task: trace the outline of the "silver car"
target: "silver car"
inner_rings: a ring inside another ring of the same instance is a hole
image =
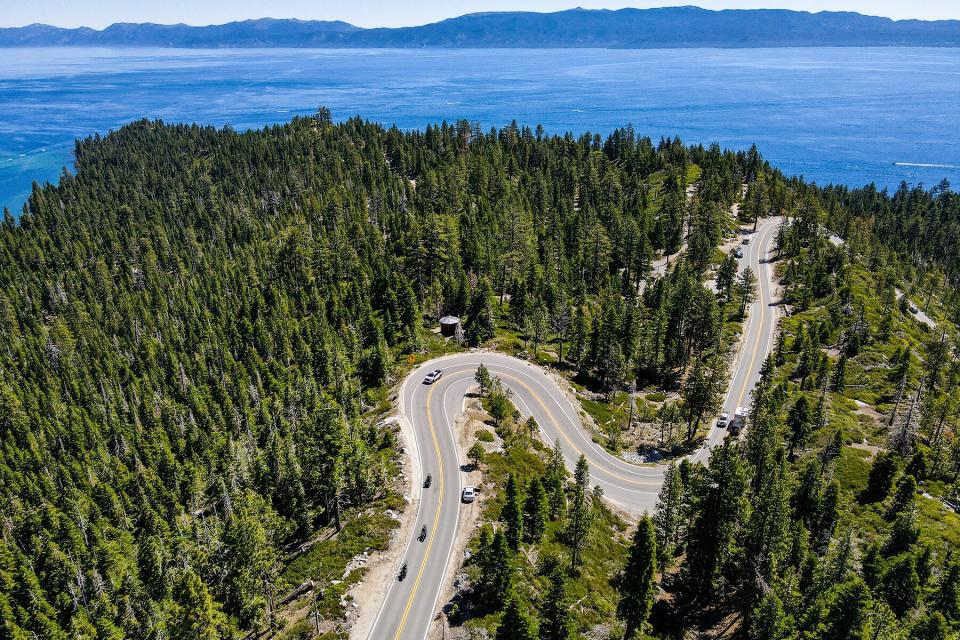
[[[424,384],[434,384],[442,375],[442,370],[438,369],[432,371],[428,373],[424,379]]]

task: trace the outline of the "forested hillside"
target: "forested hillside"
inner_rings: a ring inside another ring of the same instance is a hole
[[[956,638],[960,620],[960,519],[955,512],[960,501],[960,361],[957,349],[956,231],[957,195],[941,184],[931,192],[903,187],[891,197],[870,189],[809,191],[795,182],[789,184],[791,216],[780,226],[773,254],[788,314],[753,395],[750,423],[745,438],[730,437],[712,453],[708,467],[685,460],[670,464],[655,513],[642,518],[631,536],[602,503],[602,487],[588,488],[586,462],[582,457],[570,486],[563,479],[559,441],[553,452],[529,437],[535,430],[497,407],[506,400],[497,384],[476,377],[501,443],[496,453],[475,456],[486,465],[486,480],[496,491],[486,508],[490,526],[479,530],[465,568],[469,581],[454,600],[449,617],[473,638],[488,632],[499,640],[593,638],[746,638],[753,640],[873,639],[926,640]],[[769,211],[764,181],[753,181],[743,203]],[[473,447],[480,447],[493,436],[481,431]],[[825,222],[848,239],[824,232]]]
[[[954,639],[960,619],[959,519],[955,513],[960,492],[960,419],[955,280],[939,292],[938,323],[924,324],[907,294],[897,303],[897,284],[941,279],[956,268],[956,250],[941,243],[955,231],[956,196],[942,186],[930,193],[903,189],[891,199],[872,190],[849,192],[829,189],[802,204],[777,237],[776,254],[790,316],[783,321],[777,346],[767,359],[753,397],[750,426],[744,439],[714,450],[707,469],[683,461],[669,472],[655,517],[656,557],[672,599],[659,601],[651,619],[655,629],[674,632],[688,625],[716,635],[723,627],[751,640],[834,638]],[[825,220],[849,233],[850,242],[825,237],[820,227]],[[875,199],[869,217],[856,215],[865,198]],[[890,234],[887,225],[902,226],[904,233]],[[913,297],[933,299],[917,286]]]
[[[639,138],[628,127],[609,136],[557,137],[514,125],[487,133],[465,122],[406,133],[353,119],[336,125],[323,108],[314,117],[247,133],[144,121],[76,143],[76,174],[36,189],[18,222],[7,213],[0,235],[0,638],[233,638],[248,630],[282,626],[279,601],[303,579],[340,579],[352,535],[396,499],[398,462],[393,432],[380,425],[387,390],[408,358],[435,345],[427,330],[443,313],[462,315],[471,345],[516,328],[558,343],[582,380],[604,394],[636,384],[681,390],[689,440],[712,415],[726,371],[725,323],[737,315],[732,276],[715,294],[706,281],[726,263],[717,249],[739,199],[741,218],[788,214],[794,221],[782,234],[783,251],[797,257],[787,279],[796,309],[821,309],[833,295],[859,300],[849,281],[855,263],[871,274],[885,272],[913,295],[930,290],[945,328],[956,315],[958,268],[959,197],[947,188],[886,193],[819,188],[782,177],[753,151],[738,153]],[[699,606],[736,584],[746,606],[791,607],[816,590],[860,598],[877,588],[850,553],[828,585],[817,583],[819,547],[840,536],[821,510],[795,513],[821,537],[814,540],[796,525],[783,537],[785,507],[821,497],[796,493],[789,465],[804,446],[785,451],[777,428],[749,436],[767,443],[746,461],[731,446],[718,451],[712,468],[683,476],[700,498],[684,503],[684,530],[668,537],[684,561],[689,606]],[[929,553],[928,596],[893,608],[897,615],[956,618],[956,570],[939,547]],[[757,410],[757,424],[780,425],[791,394],[807,390],[800,375],[776,387],[773,367]],[[896,327],[882,335],[866,314],[844,314],[834,327],[859,345],[901,338]],[[946,452],[955,440],[956,414],[946,410],[942,421],[913,430],[906,460],[940,437]],[[923,374],[932,391],[953,397],[954,351],[945,347],[936,373]],[[883,554],[883,568],[920,556],[910,542]],[[664,277],[648,280],[654,257],[683,250]],[[957,456],[954,451],[928,477],[948,484]],[[821,237],[824,224],[850,240],[846,254]],[[772,592],[773,574],[803,578]],[[757,530],[749,504],[772,519]],[[908,510],[904,496],[888,520]],[[739,536],[746,522],[759,538]],[[873,519],[870,525],[881,532],[893,527]]]

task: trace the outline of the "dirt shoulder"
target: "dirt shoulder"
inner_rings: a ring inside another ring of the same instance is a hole
[[[350,603],[345,612],[346,624],[351,638],[362,640],[367,637],[393,582],[408,542],[413,534],[419,508],[419,497],[414,497],[413,487],[419,486],[420,469],[414,461],[418,460],[410,426],[405,417],[401,416],[396,419],[400,425],[400,441],[404,449],[401,458],[405,505],[403,512],[391,514],[399,521],[399,526],[394,529],[387,550],[365,557],[366,571],[362,579],[356,583],[347,591],[346,596]]]
[[[482,489],[483,473],[467,465],[461,467],[463,486],[474,486],[479,488],[477,500],[472,503],[461,505],[460,525],[455,540],[450,562],[445,572],[443,584],[438,601],[444,603],[443,609],[457,594],[460,581],[457,577],[461,570],[464,561],[468,543],[477,527],[480,526],[486,494]],[[476,439],[477,430],[487,428],[482,419],[479,400],[468,393],[462,405],[463,409],[454,422],[454,432],[460,460],[466,460],[466,453]],[[438,612],[429,630],[428,638],[432,640],[451,637],[444,613]]]

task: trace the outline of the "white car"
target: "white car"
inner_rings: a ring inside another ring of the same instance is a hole
[[[733,419],[730,423],[729,427],[731,432],[735,433],[739,433],[740,430],[746,426],[748,414],[747,408],[741,407],[737,407]]]
[[[468,486],[463,488],[462,495],[462,501],[465,503],[470,503],[474,501],[476,496],[476,492],[474,486]]]
[[[434,383],[439,380],[442,375],[442,370],[438,369],[432,371],[428,373],[424,379],[423,383],[429,385]]]
[[[720,415],[717,421],[717,428],[726,428],[729,423],[729,417],[728,413],[724,412],[720,414]]]

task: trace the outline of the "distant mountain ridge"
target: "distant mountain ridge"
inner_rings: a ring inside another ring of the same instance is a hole
[[[183,24],[165,25],[150,23],[115,23],[101,30],[84,27],[68,29],[42,24],[35,24],[17,28],[0,28],[0,46],[22,47],[27,46],[145,46],[168,47],[279,47],[324,46],[316,39],[324,34],[347,33],[361,30],[343,21],[311,21],[263,18],[263,19],[232,22],[221,25],[193,26]]]
[[[503,48],[663,48],[706,47],[913,46],[960,47],[960,20],[894,20],[848,12],[811,13],[786,10],[707,10],[691,6],[648,9],[592,10],[574,9],[550,13],[520,12],[493,12],[469,14],[420,26],[396,28],[362,28],[340,21],[309,21],[267,18],[207,26],[116,23],[102,30],[86,28],[65,29],[42,24],[0,29],[0,46],[13,47],[57,46],[142,46],[203,48],[248,47],[294,47]]]

